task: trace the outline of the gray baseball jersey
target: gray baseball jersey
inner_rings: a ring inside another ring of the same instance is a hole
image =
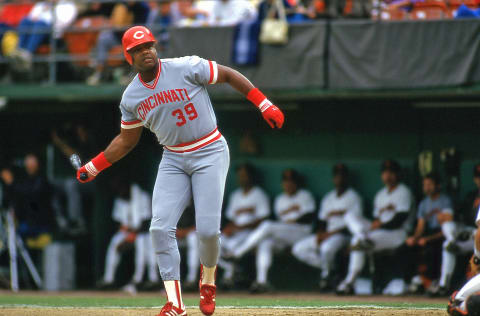
[[[160,144],[166,145],[168,149],[175,151],[175,147],[184,147],[206,136],[210,135],[212,139],[208,140],[214,141],[220,138],[220,134],[216,132],[217,122],[207,90],[205,85],[216,83],[218,74],[217,64],[213,61],[208,61],[197,56],[185,57],[159,60],[159,70],[156,77],[153,81],[146,83],[137,74],[124,92],[120,105],[122,116],[121,127],[125,129],[143,126],[155,133]]]

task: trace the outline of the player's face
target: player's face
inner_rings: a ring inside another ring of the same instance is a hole
[[[473,180],[474,178],[474,182],[477,188],[480,189],[480,177],[474,177]]]
[[[338,174],[334,176],[333,179],[334,186],[337,188],[342,188],[346,186],[347,180],[345,176],[341,174]]]
[[[435,193],[436,191],[436,186],[435,182],[431,179],[427,178],[423,180],[423,191],[425,195],[429,196]]]
[[[133,66],[140,72],[148,71],[154,69],[158,64],[158,58],[156,49],[153,42],[145,43],[137,46],[129,50],[128,53],[132,56],[133,62]]]
[[[251,185],[250,177],[248,173],[245,168],[240,168],[237,173],[237,176],[238,182],[241,187],[247,187]]]
[[[386,170],[382,172],[381,177],[383,183],[387,186],[393,186],[397,184],[397,175],[393,172],[389,170]]]
[[[294,181],[290,180],[283,180],[282,182],[282,186],[285,193],[289,195],[292,195],[297,191],[298,187],[296,183]]]

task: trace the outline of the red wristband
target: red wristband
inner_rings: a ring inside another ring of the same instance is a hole
[[[250,90],[248,94],[247,95],[247,99],[257,106],[261,111],[262,112],[263,112],[273,104],[266,98],[266,96],[257,88],[253,88],[255,89]]]
[[[92,174],[93,176],[97,176],[100,172],[109,167],[112,165],[106,158],[104,154],[104,152],[102,152],[99,154],[88,163],[85,166],[88,172]]]

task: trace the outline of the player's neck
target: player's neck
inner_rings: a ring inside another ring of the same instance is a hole
[[[250,190],[254,187],[251,185],[247,185],[249,186],[245,186],[241,189],[243,189],[243,193],[246,194],[249,192],[250,192]]]
[[[155,66],[151,69],[139,72],[139,76],[140,76],[142,81],[146,83],[153,81],[156,77],[159,70],[158,63],[158,61]]]
[[[439,198],[440,194],[440,192],[435,192],[429,196],[431,200],[435,200]]]

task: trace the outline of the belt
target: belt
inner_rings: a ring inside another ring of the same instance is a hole
[[[188,152],[192,152],[208,145],[212,143],[221,138],[221,134],[216,127],[213,131],[202,137],[196,140],[191,142],[178,144],[174,146],[163,146],[167,149],[173,152],[180,153]]]

